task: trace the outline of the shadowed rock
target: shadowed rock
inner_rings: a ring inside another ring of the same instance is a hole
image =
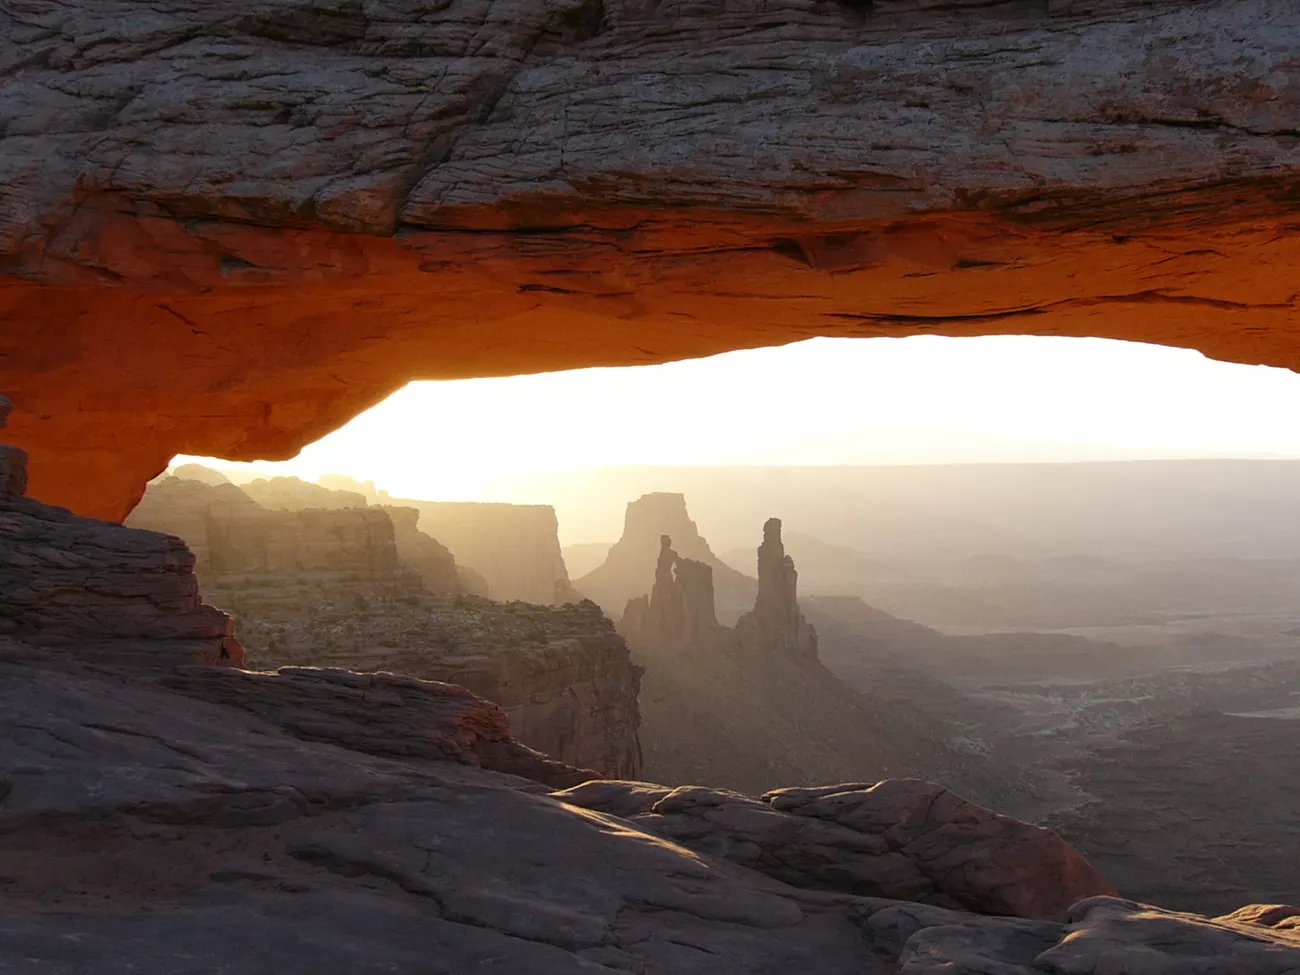
[[[27,476],[26,469],[27,455],[24,451],[16,447],[0,444],[0,495],[23,496],[27,487]],[[0,394],[0,430],[5,428],[12,406],[11,402]]]
[[[692,787],[669,790],[616,782],[590,783],[556,795],[565,802],[630,818],[638,827],[698,851],[731,860],[796,886],[920,902],[981,913],[1063,921],[1071,904],[1085,897],[1116,893],[1095,868],[1051,830],[1026,824],[976,805],[938,785],[914,780],[887,780],[879,783],[776,790],[756,800],[739,794]]]

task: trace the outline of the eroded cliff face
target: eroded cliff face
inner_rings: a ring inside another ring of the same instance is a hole
[[[390,672],[462,686],[503,708],[517,740],[562,762],[612,777],[638,778],[642,768],[639,707],[640,669],[632,661],[625,641],[591,602],[557,608],[520,603],[505,604],[471,596],[430,595],[417,589],[317,583],[309,586],[211,588],[209,597],[237,614],[252,666],[262,669],[296,666],[339,668],[364,672]]]
[[[415,527],[421,513],[410,507],[370,506],[363,495],[332,491],[290,477],[257,482],[245,488],[170,476],[152,484],[128,522],[193,540],[207,598],[237,617],[249,652],[248,665],[259,670],[304,666],[393,673],[462,686],[503,708],[519,741],[567,764],[603,775],[636,778],[641,768],[638,668],[632,664],[624,641],[592,602],[557,609],[463,597],[456,564],[447,549]],[[533,539],[526,537],[513,547],[524,558]],[[251,499],[251,492],[280,508],[273,511]],[[355,499],[362,507],[336,507]],[[503,546],[509,539],[488,535]]]
[[[552,507],[544,505],[518,505],[499,503],[439,502],[399,499],[393,503],[418,509],[420,530],[435,537],[450,550],[458,562],[473,570],[486,584],[488,597],[502,601],[518,600],[541,605],[558,605],[582,600],[571,586],[560,549],[556,514]],[[470,589],[474,587],[473,580],[466,580]]]
[[[23,408],[12,437],[31,452],[32,493],[86,513],[121,519],[175,453],[284,459],[408,381],[651,362],[823,335],[1030,333],[1103,336],[1190,346],[1222,359],[1300,365],[1295,289],[1280,269],[1300,264],[1297,209],[1300,11],[1290,0],[1050,0],[1038,3],[659,3],[517,0],[490,9],[348,2],[309,17],[298,0],[275,0],[250,12],[243,0],[35,0],[0,12],[0,383]]]
[[[109,668],[127,665],[137,669],[168,668],[184,663],[239,667],[245,657],[230,616],[202,602],[194,571],[195,559],[178,538],[80,518],[23,496],[25,453],[20,450],[0,444],[0,636],[42,645],[73,648],[89,662]],[[10,412],[10,401],[0,395],[0,431]]]
[[[231,484],[209,485],[199,481],[170,476],[154,484],[129,520],[130,526],[175,534],[193,545],[199,574],[212,580],[219,576],[256,574],[341,573],[364,577],[367,581],[392,580],[401,570],[392,517],[381,509],[360,508],[271,510],[258,503],[243,490]]]

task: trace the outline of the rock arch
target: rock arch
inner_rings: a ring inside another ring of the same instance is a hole
[[[1214,357],[1294,367],[1300,362],[1297,310],[1300,201],[1300,11],[1291,0],[1110,0],[805,2],[801,0],[503,0],[433,6],[409,0],[268,0],[251,8],[244,0],[35,0],[0,10],[0,385],[17,403],[9,438],[30,452],[31,494],[87,514],[120,519],[175,452],[283,459],[409,381],[660,361],[827,335],[1023,333],[1108,336],[1198,348]]]

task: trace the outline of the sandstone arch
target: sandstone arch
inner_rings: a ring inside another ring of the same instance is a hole
[[[1023,333],[1108,336],[1194,347],[1216,357],[1289,366],[1300,364],[1295,268],[1300,262],[1300,11],[1291,0],[871,0],[494,0],[260,0],[29,0],[0,7],[0,385],[17,403],[9,438],[31,451],[31,494],[85,513],[120,519],[174,452],[284,458],[411,379],[495,375],[598,364],[651,362],[824,335]]]

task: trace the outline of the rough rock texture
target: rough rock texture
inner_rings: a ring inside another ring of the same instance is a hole
[[[393,519],[382,509],[364,507],[272,510],[255,501],[246,490],[231,484],[210,485],[198,480],[169,477],[153,483],[127,523],[133,527],[171,533],[184,538],[194,551],[199,574],[206,579],[221,575],[259,573],[340,572],[358,574],[370,579],[390,578],[401,570]]]
[[[500,503],[434,502],[395,498],[393,504],[419,509],[419,529],[436,538],[451,551],[458,563],[471,569],[487,582],[487,593],[478,593],[502,601],[518,600],[541,605],[559,605],[582,600],[571,586],[560,550],[557,519],[553,508],[545,505],[517,505]]]
[[[256,684],[252,706],[243,692],[229,706],[105,671],[0,637],[0,941],[13,971],[66,975],[100,972],[299,975],[347,969],[548,975],[744,975],[804,972],[813,975],[1183,975],[1289,975],[1300,963],[1300,940],[1277,906],[1259,906],[1218,920],[1175,914],[1106,896],[1083,900],[1059,923],[984,916],[935,906],[798,887],[657,835],[644,825],[654,819],[762,834],[753,810],[817,827],[818,820],[712,792],[724,805],[708,806],[703,793],[676,793],[688,812],[642,813],[644,791],[664,795],[663,787],[613,783],[615,814],[580,808],[530,781],[476,767],[451,734],[441,747],[389,748],[393,724],[377,735],[365,731],[364,714],[398,715],[391,696],[411,693],[400,680],[339,710],[356,675],[303,674],[278,677],[188,668],[174,682],[202,698]],[[359,733],[318,742],[302,725],[311,712],[273,709],[287,683],[296,708],[305,705],[307,684],[336,700],[327,728],[353,727]],[[435,692],[428,701],[455,709],[458,698]]]
[[[234,621],[224,613],[202,602],[194,572],[194,558],[177,537],[125,528],[115,524],[85,519],[12,493],[0,492],[0,634],[38,644],[73,647],[107,666],[167,667],[182,663],[238,666],[245,652],[234,634]],[[138,649],[141,640],[149,641],[144,654]]]
[[[273,674],[191,666],[160,679],[161,685],[187,696],[244,709],[300,738],[331,743],[366,754],[451,761],[515,775],[559,789],[601,777],[600,773],[563,764],[517,742],[503,710],[460,686],[387,673],[358,673],[341,669],[285,668]]]
[[[504,605],[480,598],[433,596],[413,590],[387,591],[371,587],[315,581],[308,585],[208,588],[209,599],[236,612],[251,665],[261,669],[294,666],[342,668],[361,672],[387,671],[463,686],[502,707],[518,740],[559,760],[613,777],[635,778],[641,774],[642,758],[638,735],[640,669],[632,663],[627,646],[595,605],[589,602],[556,608],[517,603]]]
[[[0,10],[0,384],[23,406],[14,441],[30,451],[34,495],[87,513],[122,518],[173,454],[284,458],[408,381],[657,361],[827,334],[986,333],[1091,334],[1196,347],[1213,356],[1288,366],[1300,364],[1294,288],[1277,270],[1300,262],[1293,183],[1300,166],[1300,87],[1294,83],[1300,12],[1290,0],[1059,0],[852,3],[529,0],[432,8],[412,0],[342,0],[310,16],[301,0],[271,0],[250,11],[245,0],[26,0]]]
[[[634,644],[645,647],[658,654],[689,653],[715,649],[726,631],[717,623],[711,567],[705,563],[679,557],[672,547],[671,538],[666,535],[661,538],[661,549],[655,572],[655,582],[650,594],[629,600],[619,624],[620,631]]]
[[[665,535],[671,539],[678,557],[702,563],[711,567],[717,618],[728,624],[753,605],[756,582],[722,562],[715,556],[689,516],[684,495],[655,491],[627,504],[623,534],[610,549],[605,561],[598,568],[574,581],[574,588],[600,605],[610,615],[621,612],[630,600],[650,593],[657,580],[656,572]]]
[[[734,861],[796,886],[920,902],[984,913],[1042,920],[1064,920],[1071,904],[1086,897],[1116,893],[1096,869],[1051,830],[1022,823],[976,805],[938,785],[914,780],[888,780],[872,784],[846,784],[810,789],[781,789],[757,798],[702,788],[657,789],[640,783],[593,782],[559,794],[563,801],[629,818],[642,829],[701,852]]]
[[[22,496],[26,493],[27,483],[27,475],[26,471],[27,457],[26,452],[16,447],[0,444],[0,495]],[[5,396],[0,396],[0,430],[5,428],[12,406],[11,402]]]
[[[817,660],[817,638],[815,630],[803,617],[797,602],[797,574],[792,557],[785,554],[781,536],[781,521],[773,517],[765,523],[763,541],[757,552],[759,588],[753,610],[740,618],[736,625],[736,638],[741,647],[765,655],[783,655],[795,660],[812,661]]]

